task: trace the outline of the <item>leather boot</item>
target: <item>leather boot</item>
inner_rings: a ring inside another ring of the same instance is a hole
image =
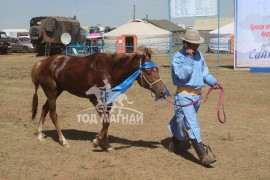
[[[198,143],[196,139],[191,139],[192,145],[196,152],[199,158],[202,165],[205,166],[215,162],[216,160],[215,156],[211,154],[208,154],[208,148],[206,151],[204,147],[205,146],[202,142]],[[210,151],[211,151],[210,147],[208,147]]]
[[[191,147],[191,145],[189,141],[181,141],[176,138],[177,137],[172,136],[172,139],[170,143],[169,144],[168,150],[171,152],[177,153],[181,153],[181,152],[185,151]]]

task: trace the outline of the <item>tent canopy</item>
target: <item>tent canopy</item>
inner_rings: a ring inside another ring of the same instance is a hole
[[[228,24],[219,28],[220,37],[233,35],[234,33],[234,22],[229,24]],[[209,32],[209,37],[218,37],[218,29],[216,29],[214,30]]]
[[[231,38],[232,35],[234,35],[234,23],[229,23],[231,24],[228,24],[219,28],[219,40],[218,37],[218,29],[214,30],[209,32],[209,47],[211,51],[217,51],[218,49],[218,43],[220,44],[219,49],[221,51],[226,51],[226,52],[230,51],[230,47],[229,45]]]
[[[100,38],[103,36],[101,34],[97,33],[91,33],[87,34],[86,38],[89,39]]]

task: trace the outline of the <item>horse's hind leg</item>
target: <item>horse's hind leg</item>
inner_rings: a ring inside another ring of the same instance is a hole
[[[56,103],[57,95],[58,97],[61,92],[57,92],[57,90],[48,90],[50,91],[45,91],[46,95],[48,99],[49,105],[49,114],[56,129],[59,139],[59,143],[64,146],[67,147],[69,147],[68,141],[67,141],[62,133],[61,128],[60,128],[58,119],[56,111]]]
[[[40,142],[44,140],[44,134],[42,133],[43,125],[45,121],[46,115],[48,114],[49,110],[49,104],[48,99],[47,99],[44,105],[43,105],[40,119],[38,127],[36,131],[37,139]],[[62,90],[58,90],[57,93],[57,97],[63,92]]]
[[[58,119],[56,111],[56,98],[49,98],[48,100],[49,102],[50,116],[55,127],[59,138],[59,143],[64,146],[67,147],[69,147],[68,141],[65,138],[61,131],[61,128],[60,128]]]
[[[44,105],[43,105],[40,119],[38,127],[36,131],[36,133],[38,141],[40,141],[40,142],[44,140],[44,136],[42,132],[42,128],[45,121],[45,118],[49,110],[49,104],[47,99]]]
[[[46,95],[49,107],[49,114],[56,129],[59,139],[60,144],[67,147],[69,146],[67,141],[63,135],[60,128],[56,111],[56,100],[59,95],[64,91],[62,90],[57,88],[56,83],[52,80],[48,79],[51,80],[47,82],[46,86],[42,86],[43,88],[43,90]],[[43,116],[41,116],[41,122],[40,120],[41,125],[38,126],[41,127],[42,127],[42,122],[43,122],[46,120],[42,118],[44,117],[45,119],[46,113],[47,115],[46,111],[41,112],[43,113],[44,112]],[[46,103],[45,104],[46,106]]]

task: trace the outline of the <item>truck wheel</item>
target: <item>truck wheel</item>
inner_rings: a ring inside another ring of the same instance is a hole
[[[31,40],[36,40],[40,39],[42,35],[41,28],[38,26],[32,26],[29,31],[29,33]]]

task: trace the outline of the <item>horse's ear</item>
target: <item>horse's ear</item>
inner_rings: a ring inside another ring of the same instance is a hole
[[[144,57],[148,56],[149,52],[149,48],[145,47],[138,47],[137,53],[139,56],[143,56]]]
[[[148,54],[150,54],[150,56],[153,52],[151,48],[147,48]]]
[[[144,48],[139,47],[137,53],[139,56],[146,56],[146,53]]]
[[[151,57],[153,53],[152,49],[151,48],[147,48],[148,54],[148,56],[151,60]]]
[[[140,50],[136,52],[138,53],[137,54],[140,56],[146,56],[148,54],[144,51]]]

